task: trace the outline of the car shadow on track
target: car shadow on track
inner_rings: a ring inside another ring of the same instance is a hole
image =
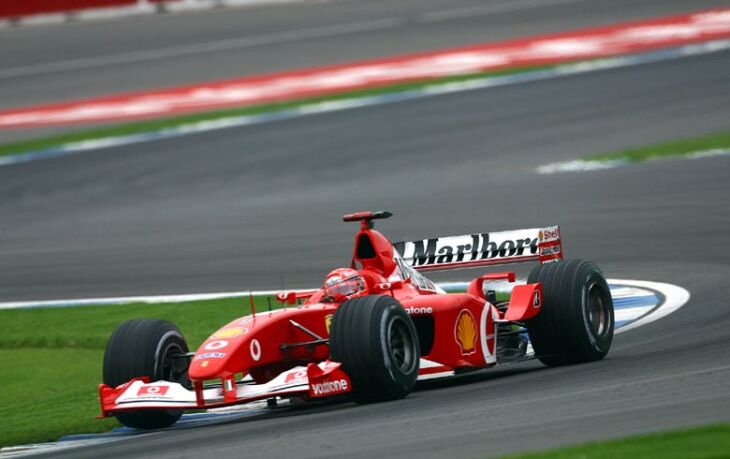
[[[483,369],[457,375],[456,377],[418,382],[413,392],[427,394],[431,391],[487,382],[501,380],[532,373],[546,368],[536,362],[523,363],[515,364],[493,369]],[[269,409],[259,414],[248,417],[223,421],[217,424],[231,424],[268,419],[316,415],[326,413],[330,414],[346,410],[350,410],[358,406],[345,395],[322,400],[294,403]]]
[[[525,363],[524,361],[519,363],[509,364],[493,369],[481,369],[462,373],[453,378],[440,379],[418,382],[416,388],[417,391],[428,391],[438,389],[455,387],[483,382],[493,381],[497,381],[502,379],[530,373],[547,368],[536,362]]]
[[[285,402],[275,407],[263,408],[247,415],[243,414],[239,417],[212,419],[208,422],[177,425],[167,429],[160,429],[155,432],[176,431],[194,429],[204,429],[216,426],[237,425],[252,422],[290,418],[294,420],[303,416],[332,415],[339,413],[347,413],[354,409],[383,409],[381,404],[356,405],[345,395],[325,399],[313,401],[306,401],[295,399],[291,402]],[[389,404],[408,403],[413,402],[420,394],[429,398],[436,394],[429,394],[435,391],[488,382],[498,382],[507,381],[520,375],[525,375],[546,368],[535,362],[520,362],[522,363],[509,364],[492,369],[482,369],[457,375],[456,377],[418,382],[414,391],[415,397],[410,397],[405,400],[398,400],[386,403],[386,406],[394,407]],[[130,429],[124,434],[132,436],[151,432]]]

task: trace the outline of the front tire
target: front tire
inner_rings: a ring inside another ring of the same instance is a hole
[[[155,319],[137,319],[124,322],[117,327],[109,339],[105,350],[103,368],[103,380],[106,385],[113,387],[123,384],[136,377],[147,377],[152,381],[163,380],[180,383],[187,387],[191,384],[187,375],[188,361],[178,355],[188,353],[188,347],[180,331],[171,322]],[[168,410],[161,409],[116,413],[115,416],[122,425],[140,429],[154,429],[167,427],[175,423],[182,416],[182,410]]]
[[[581,260],[572,260],[544,264],[533,269],[528,278],[528,283],[542,282],[544,296],[542,309],[537,316],[526,323],[534,350],[540,361],[549,366],[563,365],[600,360],[607,354],[610,348],[614,332],[614,308],[609,288],[603,274],[595,263]]]
[[[353,385],[352,399],[359,403],[367,403],[404,398],[412,391],[418,375],[420,355],[418,339],[414,324],[400,303],[390,296],[370,295],[345,301],[336,310],[332,322],[330,340],[331,356],[334,361],[341,362]]]

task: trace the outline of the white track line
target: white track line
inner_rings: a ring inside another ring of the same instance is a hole
[[[35,308],[44,307],[65,307],[99,305],[114,305],[134,303],[148,303],[152,304],[163,303],[170,303],[208,300],[226,298],[247,297],[251,294],[255,296],[274,295],[283,291],[302,291],[313,290],[309,288],[302,288],[299,289],[259,290],[251,291],[247,290],[226,292],[202,293],[167,295],[157,295],[110,297],[74,299],[65,299],[34,301],[0,302],[0,310],[7,309]],[[465,289],[468,284],[463,282],[446,282],[437,284],[444,289]],[[492,284],[496,291],[507,292],[511,289],[506,281],[500,281]],[[517,283],[525,283],[526,279],[518,279]]]
[[[636,319],[640,317],[646,313],[650,308],[638,306],[629,308],[617,309],[615,311],[615,321],[618,322],[631,321]]]
[[[101,305],[116,305],[134,303],[169,303],[207,300],[225,298],[246,297],[250,294],[256,296],[276,294],[282,290],[260,290],[256,291],[239,291],[212,293],[205,293],[174,295],[159,295],[72,299],[13,302],[0,302],[0,310],[28,308],[51,307],[63,307]],[[608,283],[621,285],[620,292],[632,291],[638,296],[646,296],[648,292],[639,292],[636,288],[652,290],[658,292],[665,297],[665,302],[652,313],[638,321],[620,328],[616,333],[636,328],[663,317],[677,310],[689,300],[690,294],[686,289],[670,284],[646,281],[614,279],[608,279]],[[626,317],[619,320],[627,320],[629,316],[634,317],[638,316],[640,307],[626,309],[621,312],[617,313],[617,317]],[[443,288],[464,288],[468,283],[460,282],[438,284]],[[500,291],[509,291],[510,285],[505,283],[494,287]],[[520,279],[518,283],[524,283],[524,279]],[[651,308],[642,308],[646,310]]]
[[[118,297],[91,298],[79,299],[67,299],[36,301],[10,302],[4,302],[0,303],[0,310],[8,309],[51,307],[65,307],[99,305],[116,305],[134,303],[148,303],[152,304],[210,300],[224,298],[246,297],[250,294],[255,296],[268,295],[273,295],[283,290],[261,290],[259,291],[238,291],[214,293],[204,293],[173,295],[136,296]]]
[[[612,160],[584,160],[580,159],[563,162],[553,163],[537,167],[537,173],[542,174],[550,174],[570,172],[590,172],[616,168],[633,164],[630,160],[620,158]],[[712,158],[726,156],[730,156],[730,149],[722,148],[717,148],[673,155],[658,155],[639,162],[652,162],[660,160],[677,159],[697,159]]]
[[[622,284],[654,290],[662,294],[665,300],[663,304],[653,312],[638,320],[616,330],[617,334],[637,328],[664,317],[679,309],[689,301],[690,297],[690,292],[681,287],[670,284],[664,283],[646,281],[611,279],[610,283]]]

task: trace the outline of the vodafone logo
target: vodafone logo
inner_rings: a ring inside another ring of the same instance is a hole
[[[207,350],[212,350],[210,351],[222,349],[228,346],[228,341],[224,340],[214,340],[216,341],[212,341],[205,345],[204,349]]]
[[[348,380],[343,379],[331,381],[327,381],[320,383],[314,384],[311,386],[313,394],[316,396],[329,395],[339,393],[347,392],[349,388]]]
[[[169,391],[169,386],[163,386],[157,385],[155,386],[144,386],[139,389],[137,393],[138,396],[163,396]]]
[[[253,360],[256,361],[260,360],[262,351],[261,346],[258,340],[257,339],[253,339],[250,344],[250,353]]]

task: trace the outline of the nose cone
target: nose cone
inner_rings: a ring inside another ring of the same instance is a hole
[[[203,343],[197,351],[191,362],[188,373],[191,380],[202,380],[219,378],[222,373],[234,373],[240,371],[246,364],[240,351],[250,341],[251,327],[251,322],[244,323],[248,318],[235,320],[217,331]]]

